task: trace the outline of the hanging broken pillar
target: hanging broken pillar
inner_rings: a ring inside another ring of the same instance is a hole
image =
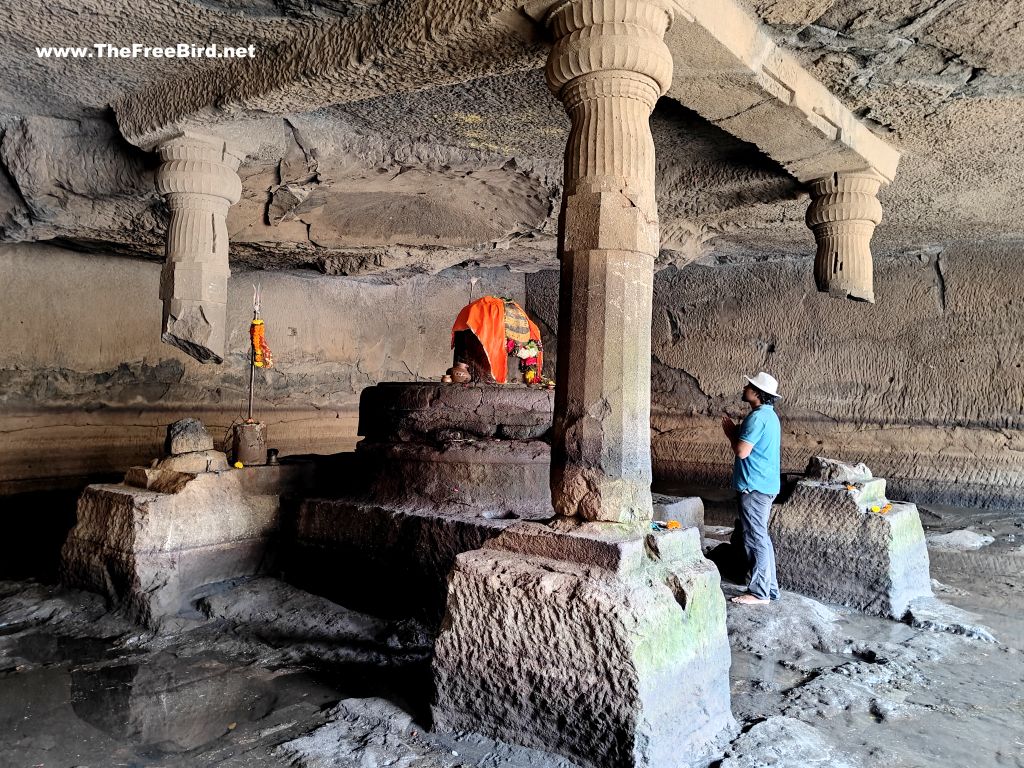
[[[556,40],[547,68],[548,85],[565,106],[572,124],[565,161],[564,193],[559,246],[561,264],[557,383],[553,437],[551,485],[554,508],[560,515],[619,522],[651,519],[650,398],[650,353],[654,260],[660,245],[655,191],[655,151],[649,121],[655,103],[671,84],[673,61],[663,38],[671,19],[668,3],[609,0],[605,2],[571,2],[556,10],[550,23]]]
[[[236,171],[242,158],[224,142],[216,139],[187,134],[164,141],[158,148],[161,163],[156,178],[157,189],[165,198],[170,213],[164,264],[160,281],[160,297],[163,304],[162,341],[175,346],[202,363],[221,363],[225,355],[227,282],[230,273],[228,258],[229,247],[226,218],[230,206],[240,199],[241,183]]]
[[[883,180],[876,172],[838,172],[810,183],[811,202],[806,215],[806,222],[813,232],[817,245],[814,272],[818,290],[829,294],[874,303],[873,267],[870,243],[875,228],[882,218],[882,208],[876,196]]]

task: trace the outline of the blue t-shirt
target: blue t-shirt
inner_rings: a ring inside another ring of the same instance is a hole
[[[781,425],[773,407],[769,405],[761,405],[746,416],[740,427],[739,440],[747,442],[754,446],[747,459],[741,459],[737,456],[734,463],[733,480],[734,487],[740,491],[757,491],[774,497],[780,490],[781,464]]]

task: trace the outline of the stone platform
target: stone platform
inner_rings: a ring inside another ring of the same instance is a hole
[[[356,448],[364,468],[365,495],[375,503],[403,506],[425,505],[493,514],[510,513],[525,519],[550,516],[550,447],[546,439],[552,424],[553,391],[513,384],[506,385],[422,383],[384,383],[364,389],[360,401],[359,434],[364,438]]]
[[[880,477],[850,483],[813,480],[800,480],[786,502],[774,506],[770,524],[770,534],[775,548],[778,579],[780,587],[824,601],[848,606],[860,611],[901,619],[915,598],[932,596],[928,552],[918,510],[914,504],[890,501],[885,497],[886,481]]]
[[[733,730],[729,686],[730,651],[726,631],[726,609],[716,568],[702,556],[699,532],[693,528],[659,532],[620,533],[620,526],[593,523],[566,533],[533,523],[516,523],[478,550],[458,554],[449,581],[447,611],[435,646],[434,671],[435,687],[434,728],[445,732],[476,731],[503,740],[563,754],[581,766],[683,766],[706,756],[718,740]]]
[[[439,624],[445,608],[448,576],[459,553],[477,549],[510,527],[523,522],[514,513],[481,511],[469,505],[401,506],[354,499],[306,499],[300,503],[293,523],[287,531],[283,567],[285,579],[300,588],[329,598],[350,607],[370,613],[417,617],[435,627]],[[656,520],[678,520],[683,527],[702,527],[704,509],[698,498],[655,496]]]
[[[214,583],[265,572],[271,567],[280,519],[281,496],[308,484],[313,465],[297,464],[211,472],[189,473],[172,470],[136,467],[129,470],[125,483],[88,486],[79,498],[76,523],[62,549],[61,579],[69,585],[103,593],[113,605],[124,609],[131,618],[153,628],[193,613],[191,603],[205,594]]]

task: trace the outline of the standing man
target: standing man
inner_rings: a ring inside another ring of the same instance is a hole
[[[764,372],[760,372],[754,377],[744,377],[748,383],[743,389],[742,398],[753,410],[737,426],[727,414],[723,414],[722,427],[735,455],[733,484],[739,495],[739,514],[744,547],[751,572],[748,593],[731,599],[737,604],[766,605],[778,596],[774,550],[768,530],[772,501],[780,492],[781,470],[781,426],[773,406],[779,397],[777,379]]]

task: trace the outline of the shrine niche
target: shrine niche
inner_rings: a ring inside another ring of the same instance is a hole
[[[452,329],[453,367],[458,368],[462,364],[468,368],[472,381],[504,384],[510,381],[510,358],[514,359],[522,382],[528,384],[543,384],[543,348],[539,329],[517,302],[507,298],[492,296],[484,296],[470,303],[461,310]],[[456,375],[454,369],[449,375]]]

